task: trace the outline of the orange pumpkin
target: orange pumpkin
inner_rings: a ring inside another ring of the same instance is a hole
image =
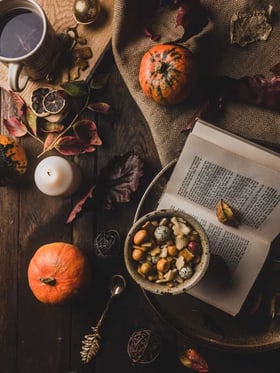
[[[168,105],[178,104],[184,101],[192,92],[197,80],[197,70],[194,55],[186,48],[180,46],[169,44],[158,44],[149,49],[142,58],[139,73],[139,79],[140,85],[145,95],[149,97],[159,104]]]
[[[79,248],[71,244],[63,242],[53,242],[39,247],[30,261],[28,269],[28,280],[30,288],[37,299],[43,303],[54,304],[64,303],[70,300],[78,294],[88,285],[91,275],[88,262]]]
[[[19,177],[25,173],[27,169],[27,159],[25,151],[22,145],[17,141],[11,137],[3,135],[0,135],[0,186],[12,184],[18,181]]]

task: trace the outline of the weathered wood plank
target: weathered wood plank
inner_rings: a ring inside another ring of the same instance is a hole
[[[71,242],[72,236],[71,229],[64,224],[65,218],[71,202],[70,198],[52,197],[46,196],[37,189],[34,183],[34,170],[39,161],[36,156],[41,150],[41,144],[37,144],[31,137],[24,139],[23,144],[28,151],[29,164],[24,185],[21,190],[19,210],[20,214],[18,260],[18,372],[55,372],[59,373],[67,369],[70,352],[69,347],[71,311],[70,306],[60,307],[51,307],[37,301],[29,289],[27,278],[27,270],[29,262],[38,247],[49,242],[60,241]]]
[[[0,331],[1,329],[0,346],[1,355],[0,364],[0,372],[15,372],[17,363],[16,357],[17,355],[17,294],[18,290],[17,277],[18,249],[18,207],[17,209],[19,194],[17,188],[0,187],[0,207],[1,211],[0,218],[0,302]]]
[[[18,261],[18,248],[19,242],[18,238],[19,222],[19,213],[18,209],[19,197],[19,186],[11,187],[0,187],[0,278],[0,331],[1,329],[0,346],[1,355],[0,364],[0,372],[15,372],[17,365],[17,307],[18,301],[17,297],[18,291],[17,275]],[[7,116],[11,111],[10,102],[6,100],[7,94],[1,90],[1,99],[0,103],[1,111],[1,134],[6,134],[3,124],[3,118]],[[13,356],[16,358],[11,358]]]

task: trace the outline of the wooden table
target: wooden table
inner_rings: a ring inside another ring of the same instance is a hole
[[[66,224],[67,217],[73,205],[80,198],[79,192],[71,198],[48,197],[37,190],[34,184],[33,173],[38,162],[37,155],[42,149],[31,137],[26,137],[21,140],[27,151],[29,162],[29,168],[23,182],[16,187],[0,187],[0,204],[1,208],[0,223],[0,332],[0,373],[74,373],[89,372],[104,373],[115,372],[184,372],[188,371],[178,360],[178,350],[184,346],[197,348],[208,361],[211,372],[221,373],[230,372],[279,372],[277,352],[273,352],[243,355],[214,351],[194,345],[178,334],[159,317],[150,306],[141,290],[131,280],[126,272],[121,254],[115,258],[107,259],[97,256],[93,249],[93,241],[97,233],[105,229],[118,229],[122,242],[132,221],[134,213],[140,198],[148,183],[159,170],[160,166],[154,144],[141,114],[129,94],[120,76],[109,51],[99,68],[111,74],[108,89],[99,93],[99,98],[110,103],[118,113],[118,117],[99,116],[96,120],[103,145],[97,152],[80,156],[76,159],[83,171],[85,185],[91,185],[95,175],[114,155],[122,154],[132,149],[145,159],[145,175],[139,189],[129,204],[121,205],[114,212],[102,211],[87,211],[71,224]],[[88,298],[71,305],[59,306],[48,306],[37,301],[29,289],[26,274],[29,261],[37,248],[41,245],[52,241],[63,241],[76,243],[91,258],[94,271],[94,289]],[[111,274],[124,274],[128,284],[126,291],[115,300],[105,320],[102,330],[101,350],[96,359],[87,365],[81,364],[80,353],[81,341],[92,325],[96,324],[109,296],[108,285]],[[127,342],[132,333],[140,329],[152,329],[160,333],[162,341],[162,351],[160,357],[152,365],[133,365],[127,354]],[[6,92],[2,90],[1,97],[1,119],[10,117],[12,110],[10,99]]]

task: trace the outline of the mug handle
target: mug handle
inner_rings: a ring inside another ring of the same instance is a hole
[[[22,91],[25,87],[29,78],[27,75],[25,75],[20,78],[20,74],[22,70],[23,66],[24,65],[14,63],[10,63],[9,66],[8,79],[11,89],[18,92]]]

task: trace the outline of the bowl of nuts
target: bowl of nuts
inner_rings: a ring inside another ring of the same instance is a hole
[[[144,289],[153,293],[162,295],[167,294],[180,294],[189,290],[197,284],[203,277],[208,267],[210,259],[210,248],[207,235],[199,222],[189,215],[183,212],[170,209],[168,210],[159,210],[151,212],[143,216],[133,224],[127,235],[124,246],[124,258],[127,270],[136,283]]]

